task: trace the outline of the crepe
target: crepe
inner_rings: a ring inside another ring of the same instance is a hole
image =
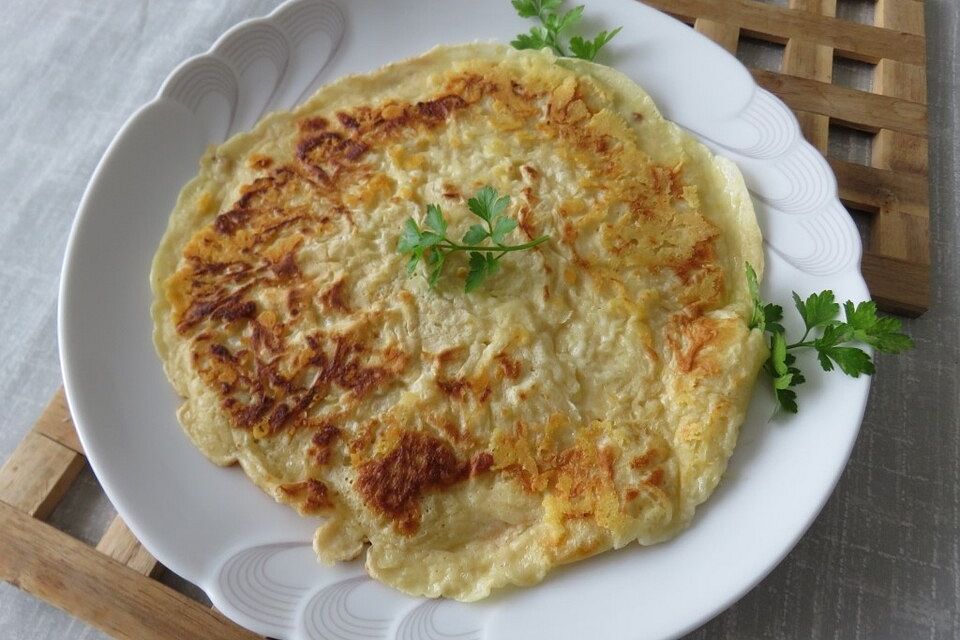
[[[681,532],[721,480],[766,351],[759,331],[749,329],[750,298],[743,275],[745,262],[762,269],[761,235],[739,170],[661,116],[650,98],[627,77],[604,66],[491,44],[437,47],[422,56],[332,83],[290,112],[277,112],[205,154],[198,174],[182,191],[152,266],[154,338],[167,375],[184,401],[177,416],[191,441],[217,465],[239,464],[259,488],[319,521],[314,546],[323,562],[345,561],[365,552],[369,575],[410,594],[476,601],[500,586],[538,583],[552,568],[636,541],[648,546]],[[405,218],[423,219],[425,204],[440,204],[457,240],[475,221],[464,202],[486,184],[511,197],[508,213],[520,222],[510,244],[548,234],[548,243],[503,257],[501,271],[475,293],[463,293],[467,256],[453,253],[435,290],[420,275],[408,276],[396,244]]]

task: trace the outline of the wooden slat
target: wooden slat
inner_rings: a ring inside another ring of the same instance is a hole
[[[929,266],[869,253],[864,254],[861,266],[863,274],[869,285],[872,298],[886,311],[914,317],[923,313],[929,306]]]
[[[220,614],[86,546],[81,542],[0,502],[0,578],[123,640],[162,640],[196,638],[207,640],[257,640],[257,636],[230,622]]]
[[[879,133],[875,142],[873,164],[878,167],[915,173],[927,173],[928,165],[927,141],[893,131],[884,130]],[[907,64],[893,60],[883,60],[877,65],[874,81],[874,92],[881,94],[926,104],[927,92],[925,68],[921,65]],[[924,34],[923,4],[917,0],[877,0],[877,23],[911,33]]]
[[[0,470],[0,501],[36,518],[46,518],[59,501],[84,465],[84,458],[76,452],[38,433],[29,432]]]
[[[886,257],[901,259],[916,264],[929,265],[929,220],[924,217],[911,216],[894,206],[880,208],[871,228],[870,250]]]
[[[739,42],[740,29],[735,25],[712,21],[700,18],[695,21],[694,28],[700,33],[711,39],[732,54],[736,54]]]
[[[914,219],[895,208],[884,208],[872,228],[871,249],[885,256],[930,264],[929,235],[927,223],[917,224]],[[884,129],[875,138],[873,149],[873,165],[878,167],[903,172],[926,175],[928,167],[928,146],[926,138],[900,131]],[[918,102],[926,102],[926,86],[924,67],[893,60],[884,60],[877,66],[874,82],[874,90],[881,94]],[[877,6],[877,24],[922,35],[924,29],[923,4],[916,0],[879,0]]]
[[[808,79],[783,75],[760,69],[750,69],[758,84],[780,97],[792,109],[830,116],[833,120],[851,127],[873,132],[884,128],[924,136],[927,131],[927,109],[925,105],[894,97],[879,95]]]
[[[881,208],[880,213],[874,222],[871,230],[870,241],[871,249],[882,255],[924,264],[930,264],[929,225],[927,217],[920,219],[896,208]],[[916,139],[913,148],[926,148],[925,139]],[[904,144],[903,149],[910,149],[910,144]]]
[[[925,67],[922,60],[915,64],[907,64],[890,59],[881,61],[879,66],[887,67],[888,73],[881,73],[878,67],[878,82],[882,85],[886,85],[881,93],[903,97],[916,102],[927,103],[927,93]],[[925,31],[923,2],[919,0],[877,0],[876,15],[876,22],[879,26],[923,37]]]
[[[61,387],[57,391],[44,411],[33,427],[34,431],[40,433],[57,442],[79,453],[83,453],[82,447],[73,424],[63,388]]]
[[[829,127],[830,121],[829,117],[814,113],[796,110],[795,113],[804,136],[809,142],[823,154],[827,155],[829,144]]]
[[[796,37],[831,46],[846,57],[875,63],[884,58],[915,64],[925,64],[925,39],[918,35],[795,11],[788,8],[753,0],[643,0],[647,5],[690,19],[701,18],[740,26],[744,30],[760,36],[772,36],[782,41]]]
[[[926,218],[929,212],[928,203],[928,187],[926,177],[870,167],[830,158],[829,162],[837,177],[841,201],[856,208],[877,213],[883,207],[891,207],[915,217]]]
[[[878,167],[918,174],[926,174],[929,154],[928,140],[925,135],[913,134],[887,129],[881,129],[877,134],[874,140],[872,164]]]
[[[785,48],[782,71],[786,74],[827,83],[832,82],[833,68],[833,47],[795,37],[789,40]],[[829,116],[801,111],[796,114],[805,137],[808,141],[825,155],[828,147],[829,131]],[[836,0],[790,0],[789,8],[817,15],[834,16],[836,12]]]
[[[158,562],[142,545],[129,529],[120,516],[116,516],[98,543],[96,550],[112,558],[145,576],[152,576],[160,567]]]

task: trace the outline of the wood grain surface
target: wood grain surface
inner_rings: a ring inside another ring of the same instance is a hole
[[[794,38],[813,40],[830,46],[849,57],[873,63],[885,58],[922,65],[925,59],[923,38],[893,29],[880,30],[863,24],[840,25],[815,13],[798,13],[772,3],[749,0],[646,0],[645,3],[671,14],[683,16],[697,16],[717,22],[738,24],[746,33],[781,42]]]
[[[154,581],[139,579],[141,573],[95,551],[84,544],[48,525],[41,523],[6,503],[0,502],[0,528],[6,532],[0,539],[0,578],[76,616],[96,622],[97,626],[114,637],[126,640],[164,640],[194,638],[206,640],[257,640],[258,636],[241,629],[218,613]]]
[[[823,83],[832,83],[834,47],[814,41],[797,38],[792,38],[786,43],[782,64],[782,70],[784,74]],[[823,154],[827,156],[830,119],[828,115],[816,110],[805,110],[797,106],[795,109],[804,137]],[[836,16],[836,0],[789,0],[789,8],[807,12],[815,15]]]
[[[63,388],[61,386],[54,394],[34,426],[33,430],[64,446],[78,453],[83,453],[82,445],[73,425]]]
[[[906,212],[892,202],[881,206],[872,228],[871,243],[879,255],[929,266],[929,218],[927,210]],[[888,127],[879,131],[873,146],[873,166],[905,174],[928,173],[928,144],[925,132],[916,133],[893,127]],[[920,103],[926,103],[927,91],[925,68],[920,65],[885,59],[880,61],[875,72],[874,90],[881,94]],[[924,28],[923,3],[918,1],[904,1],[878,0],[876,8],[876,21],[880,26],[910,33],[922,33]]]
[[[85,463],[81,455],[36,432],[29,432],[0,469],[0,500],[30,515],[40,519],[46,518],[62,497]]]
[[[837,123],[876,134],[882,129],[924,136],[927,130],[927,110],[925,105],[904,99],[859,91],[811,79],[783,75],[760,69],[753,69],[752,74],[759,85],[774,93],[792,109],[828,116]]]
[[[159,563],[142,545],[118,515],[112,521],[108,528],[96,546],[96,550],[127,566],[142,575],[151,576],[160,568]]]

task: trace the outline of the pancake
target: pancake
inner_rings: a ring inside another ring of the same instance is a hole
[[[345,561],[364,554],[369,575],[409,594],[474,601],[505,585],[534,585],[554,567],[637,541],[645,546],[676,536],[717,486],[732,452],[766,350],[760,332],[749,328],[751,302],[743,274],[746,261],[762,269],[761,236],[740,171],[661,116],[651,99],[627,77],[605,66],[492,44],[438,47],[422,56],[334,82],[291,111],[274,113],[204,155],[198,175],[183,188],[152,266],[154,340],[169,379],[184,400],[177,417],[192,442],[216,465],[238,464],[262,490],[319,522],[313,547],[323,563]],[[452,254],[435,289],[420,274],[408,275],[396,244],[406,218],[423,219],[426,204],[440,205],[456,239],[476,221],[465,201],[487,184],[511,197],[507,213],[520,223],[508,240],[513,245],[547,234],[549,242],[503,257],[501,271],[473,293],[463,292],[468,256]]]

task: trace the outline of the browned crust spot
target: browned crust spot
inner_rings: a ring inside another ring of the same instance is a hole
[[[214,229],[218,232],[224,235],[231,235],[248,220],[252,212],[246,209],[239,209],[235,208],[220,214],[214,219]]]
[[[665,471],[661,468],[657,468],[650,473],[644,480],[644,483],[654,487],[658,488],[662,487],[665,475]]]
[[[258,321],[252,321],[252,348],[234,354],[220,344],[206,347],[210,357],[198,370],[203,379],[221,394],[221,405],[227,412],[234,427],[253,430],[258,438],[275,434],[286,428],[311,428],[313,424],[308,415],[314,405],[336,389],[341,389],[360,399],[389,383],[405,368],[408,359],[405,353],[395,346],[377,352],[370,348],[363,336],[349,333],[331,334],[316,332],[307,337],[305,347],[295,355],[302,365],[291,373],[281,372],[280,363],[272,354],[285,353],[285,345],[275,331],[283,329],[278,323],[273,330]],[[252,396],[249,401],[239,400],[244,395]]]
[[[462,198],[460,190],[455,186],[449,183],[444,183],[442,186],[442,194],[445,198],[454,200],[458,200]]]
[[[314,514],[326,511],[333,507],[328,487],[321,481],[314,479],[308,479],[302,482],[283,484],[279,487],[284,496],[297,506],[301,513],[308,514]]]
[[[245,290],[241,290],[234,293],[220,298],[214,297],[195,300],[186,311],[177,326],[178,331],[182,333],[192,328],[197,324],[208,317],[212,320],[222,321],[227,323],[242,319],[250,319],[254,317],[256,312],[256,303],[244,300]]]
[[[273,165],[274,161],[270,156],[259,154],[254,154],[249,157],[248,164],[251,169],[258,169],[262,170],[270,168]]]
[[[506,352],[500,352],[495,358],[499,365],[500,373],[507,379],[516,381],[521,376],[522,367],[520,362],[512,358]]]
[[[290,280],[296,278],[300,274],[294,251],[287,252],[277,261],[271,265],[271,269],[279,280]]]
[[[329,121],[325,118],[317,116],[300,120],[298,123],[298,127],[301,132],[305,132],[316,131],[326,129],[329,125]]]
[[[701,352],[713,342],[718,336],[718,330],[716,322],[707,316],[701,316],[690,320],[681,316],[673,319],[668,326],[666,336],[668,346],[673,354],[678,369],[683,373],[689,373],[700,366],[699,357]]]
[[[658,447],[654,446],[649,448],[642,454],[633,458],[630,463],[631,468],[637,470],[644,470],[665,460],[667,452]]]
[[[322,423],[312,437],[307,453],[314,465],[321,466],[328,462],[331,454],[331,445],[334,441],[341,433],[341,429],[330,423]]]
[[[324,308],[328,311],[350,312],[350,308],[346,299],[346,283],[345,278],[340,278],[331,285],[327,290],[320,294],[320,300]]]
[[[469,398],[472,387],[469,381],[462,379],[436,379],[437,386],[444,394],[457,401],[465,401]]]
[[[470,467],[470,477],[474,477],[484,473],[490,470],[494,463],[494,457],[490,452],[482,451],[477,453],[471,458]]]
[[[368,507],[393,521],[395,529],[401,534],[411,535],[418,530],[421,518],[420,501],[423,494],[429,491],[447,488],[465,479],[469,474],[471,466],[459,460],[450,444],[443,440],[424,433],[405,431],[391,451],[383,456],[369,461],[360,466],[355,486],[358,492]]]

